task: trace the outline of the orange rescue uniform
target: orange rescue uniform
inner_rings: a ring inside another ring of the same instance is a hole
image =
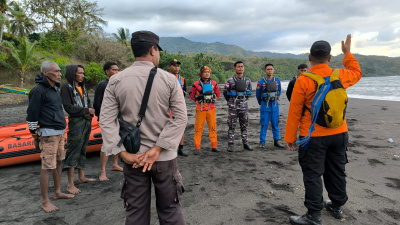
[[[214,103],[206,103],[200,104],[202,103],[197,102],[195,98],[197,96],[203,91],[200,84],[200,80],[194,83],[190,91],[189,97],[194,101],[196,101],[196,105],[195,125],[194,130],[195,128],[194,141],[195,149],[198,150],[201,148],[201,140],[205,122],[206,120],[209,130],[209,136],[211,143],[211,148],[217,148],[217,133],[216,126],[217,128],[216,119],[216,115],[215,113],[216,109]],[[212,82],[212,87],[217,99],[220,97],[220,93],[218,85],[215,81],[211,80]],[[200,106],[203,105],[203,107]]]
[[[310,110],[312,102],[316,93],[316,85],[312,79],[305,76],[300,76],[297,80],[294,87],[288,113],[284,140],[288,143],[292,143],[296,142],[298,128],[300,131],[300,136],[307,136],[311,123],[311,114],[309,110],[304,110],[304,105]],[[351,53],[348,53],[344,56],[343,63],[346,69],[340,69],[340,75],[339,77],[345,89],[355,84],[361,79],[362,73],[358,62]],[[346,120],[342,126],[335,128],[331,128],[323,127],[315,123],[315,130],[311,135],[311,137],[327,136],[347,132],[348,130]],[[323,77],[330,76],[333,71],[327,64],[320,64],[311,67],[309,72],[317,74]]]

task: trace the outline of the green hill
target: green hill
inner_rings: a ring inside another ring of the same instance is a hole
[[[232,55],[246,57],[256,57],[283,58],[307,59],[308,55],[304,54],[297,55],[289,53],[277,53],[266,51],[257,52],[249,50],[246,50],[238,46],[234,45],[230,45],[219,42],[209,43],[199,42],[195,42],[187,39],[183,37],[160,37],[160,47],[161,45],[165,51],[172,53],[177,53],[179,52],[184,54],[189,53],[202,53],[224,55]]]
[[[299,55],[287,53],[277,53],[265,51],[263,52],[256,52],[244,49],[235,45],[229,45],[218,42],[211,43],[195,42],[182,37],[160,37],[160,44],[167,52],[171,53],[194,54],[203,53],[211,55],[226,55],[247,58],[260,57],[266,62],[275,62],[279,64],[283,61],[287,61],[289,59],[308,60],[308,54],[299,54]],[[355,54],[356,57],[360,64],[364,76],[383,76],[400,75],[400,57],[377,56],[377,55],[370,56]],[[331,66],[334,67],[342,67],[343,54],[332,57]],[[291,63],[298,63],[297,61]]]

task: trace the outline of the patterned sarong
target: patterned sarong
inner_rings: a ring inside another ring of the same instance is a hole
[[[88,143],[89,138],[91,131],[91,119],[87,119],[82,117],[70,117],[68,124],[69,130],[67,134],[67,147],[66,145],[67,150],[64,162],[63,163],[63,169],[74,168],[83,169],[85,165],[86,157],[86,150]]]

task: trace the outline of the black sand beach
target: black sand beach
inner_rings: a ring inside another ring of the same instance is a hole
[[[227,143],[227,107],[223,98],[217,101],[218,147],[222,151],[218,153],[211,152],[207,129],[203,132],[202,153],[196,157],[191,150],[189,157],[179,157],[179,167],[186,190],[182,204],[184,216],[187,224],[272,224],[289,224],[288,216],[304,214],[306,210],[303,204],[304,190],[301,171],[297,158],[297,152],[273,147],[271,130],[267,135],[268,142],[265,150],[258,149],[259,123],[259,108],[254,96],[250,101],[249,143],[256,149],[251,152],[243,149],[238,135],[236,135],[235,152],[231,153],[226,151]],[[344,219],[336,220],[324,209],[322,213],[323,224],[400,224],[400,123],[398,115],[400,111],[400,102],[354,99],[350,99],[347,117],[349,128],[350,145],[348,153],[347,178],[349,200],[343,209]],[[123,203],[119,196],[123,176],[121,172],[110,172],[111,162],[108,163],[108,177],[110,181],[81,184],[76,185],[83,191],[73,199],[51,201],[61,210],[50,214],[46,213],[40,208],[41,200],[39,184],[40,162],[4,167],[0,167],[0,224],[124,224],[125,219]],[[25,121],[27,102],[18,105],[0,106],[0,125]],[[185,134],[185,149],[195,149],[193,144],[195,104],[187,98],[189,120]],[[100,169],[99,152],[87,155],[86,173],[89,177],[98,178]],[[280,103],[280,133],[283,140],[286,118],[289,104],[283,92]],[[152,224],[159,224],[153,197]],[[63,171],[62,178],[62,189],[66,190],[67,176]],[[52,197],[53,188],[51,176],[49,193]],[[388,143],[387,138],[392,138],[394,142]],[[240,132],[237,126],[236,134]],[[326,191],[323,196],[327,198]]]

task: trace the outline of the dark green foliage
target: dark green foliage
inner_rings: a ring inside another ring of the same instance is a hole
[[[88,82],[90,84],[96,84],[105,78],[106,76],[103,70],[103,65],[94,62],[90,62],[88,65],[84,66],[85,68],[85,78]]]
[[[53,53],[59,52],[69,56],[73,54],[74,46],[69,42],[73,41],[71,39],[65,31],[56,30],[52,30],[44,34],[44,37],[40,40],[39,44],[39,48],[47,51]]]
[[[29,41],[32,42],[37,41],[39,42],[41,38],[40,34],[38,33],[31,33],[33,34],[29,34],[28,37]]]

